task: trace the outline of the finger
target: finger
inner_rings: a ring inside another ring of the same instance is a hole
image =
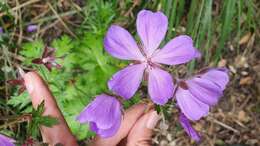
[[[160,119],[160,117],[157,113],[156,111],[152,110],[144,115],[139,119],[131,130],[127,138],[127,146],[151,146],[151,141],[153,133],[153,130]]]
[[[116,135],[110,138],[104,138],[104,139],[98,136],[97,135],[93,141],[92,146],[113,146],[117,145],[120,141],[126,137],[131,129],[134,125],[137,120],[143,115],[146,108],[146,105],[144,104],[137,104],[128,109],[124,115],[123,119],[118,132],[117,131]]]
[[[68,126],[55,100],[48,87],[40,76],[35,72],[28,72],[23,76],[27,90],[30,95],[32,102],[34,108],[35,108],[44,100],[45,105],[44,103],[45,109],[43,115],[49,115],[58,119],[59,123],[59,124],[55,125],[50,128],[49,127],[41,126],[40,128],[44,142],[48,143],[53,146],[54,145],[58,143],[62,144],[65,146],[77,146],[77,143]]]

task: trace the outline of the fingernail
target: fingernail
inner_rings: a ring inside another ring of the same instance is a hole
[[[30,95],[33,91],[34,89],[34,86],[31,79],[29,78],[30,79],[26,79],[25,84],[27,90]]]
[[[31,94],[33,91],[33,85],[31,84],[29,84],[26,86],[29,94]]]
[[[19,73],[21,77],[24,77],[25,73],[23,69],[22,68],[18,66],[17,69],[18,67],[18,73]]]
[[[160,116],[158,115],[156,111],[154,111],[150,113],[147,121],[146,126],[148,129],[154,129],[160,119]]]

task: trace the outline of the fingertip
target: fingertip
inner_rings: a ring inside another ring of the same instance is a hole
[[[31,71],[26,73],[23,75],[23,78],[26,80],[28,80],[32,78],[38,78],[39,77],[38,73],[34,71]]]
[[[23,75],[24,83],[27,90],[30,96],[34,107],[37,107],[44,99],[45,103],[50,101],[50,103],[53,103],[52,95],[48,87],[45,83],[44,81],[37,72],[33,71],[32,71]]]
[[[148,106],[144,103],[139,103],[137,104],[136,104],[130,107],[130,108],[126,110],[125,114],[127,114],[129,116],[138,117],[146,111],[147,107]]]
[[[160,117],[157,113],[156,111],[152,111],[149,113],[148,120],[146,122],[146,128],[150,129],[154,129],[155,128],[157,124],[160,119]]]
[[[25,74],[24,73],[23,77],[25,84],[27,90],[30,95],[32,93],[34,89],[34,87],[35,81],[36,83],[39,82],[41,80],[39,76],[36,72],[29,72]]]
[[[156,111],[152,110],[150,111],[144,115],[139,119],[131,130],[128,136],[127,142],[127,146],[144,145],[150,146],[151,145],[151,141],[152,137],[154,131],[153,130],[157,124],[160,119],[160,115],[158,115]]]

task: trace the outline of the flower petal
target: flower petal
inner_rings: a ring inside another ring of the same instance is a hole
[[[109,29],[104,40],[104,46],[107,52],[110,54],[114,57],[121,59],[128,60],[143,60],[143,58],[144,58],[137,45],[135,41],[131,35],[128,31],[121,27],[116,25],[112,25]]]
[[[89,129],[94,132],[97,133],[99,129],[95,123],[96,122],[89,122]]]
[[[152,55],[152,54],[159,46],[165,35],[167,31],[168,24],[168,20],[166,16],[161,12],[154,12],[146,10],[143,10],[138,13],[136,24],[138,33],[144,46],[144,51],[148,57]]]
[[[174,88],[173,81],[171,75],[167,72],[158,68],[151,68],[150,70],[149,68],[148,86],[148,91],[151,98],[156,104],[164,105],[168,100],[169,99],[173,96],[173,92]]]
[[[26,30],[28,31],[26,32],[32,32],[37,31],[38,27],[37,25],[28,25]]]
[[[214,68],[207,70],[207,72],[203,73],[201,76],[201,78],[204,78],[209,80],[215,83],[216,84],[223,90],[225,89],[227,84],[229,81],[228,70],[225,68]]]
[[[189,90],[193,96],[202,102],[209,105],[215,105],[218,101],[219,99],[222,95],[223,94],[221,89],[216,83],[215,85],[212,81],[202,78],[198,78],[196,77],[192,79],[186,81],[188,86]]]
[[[193,121],[198,120],[202,117],[207,115],[209,111],[209,106],[206,104],[202,102],[197,99],[191,94],[189,90],[186,90],[179,87],[177,90],[176,95],[176,97],[177,103],[181,110],[185,115],[188,119],[193,120]]]
[[[169,42],[160,50],[157,51],[159,52],[155,52],[152,58],[152,61],[155,62],[170,65],[175,65],[185,63],[197,57],[200,57],[200,54],[198,50],[193,46],[193,42],[191,38],[188,36],[185,35],[181,35],[173,39]]]
[[[199,135],[193,128],[186,116],[182,113],[180,113],[179,120],[179,121],[181,125],[184,129],[187,134],[194,140],[197,142],[201,141],[200,140],[200,136]]]
[[[56,49],[51,47],[45,46],[42,56],[42,58],[50,57],[54,57],[54,52],[55,54]]]
[[[116,121],[112,127],[107,129],[98,129],[97,134],[98,134],[103,138],[107,138],[115,135],[117,132],[120,126],[121,122],[121,118],[117,118],[119,119],[116,119]]]
[[[81,123],[91,122],[95,122],[98,128],[104,128],[102,129],[110,128],[112,127],[118,117],[121,117],[121,110],[120,103],[114,97],[103,94],[96,96],[95,100],[90,103],[80,114],[77,118],[77,120]]]
[[[128,99],[132,97],[138,89],[139,86],[142,80],[142,77],[146,66],[144,65],[146,64],[139,64],[135,65],[130,65],[114,74],[112,78],[108,81],[108,86],[110,90],[123,97],[126,99]]]
[[[15,146],[15,143],[14,145],[15,141],[15,140],[1,134],[0,135],[0,145],[3,146]]]

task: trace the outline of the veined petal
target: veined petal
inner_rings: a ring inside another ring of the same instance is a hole
[[[123,97],[126,99],[128,99],[132,97],[138,89],[139,86],[142,80],[142,76],[143,76],[146,65],[144,64],[138,64],[134,65],[130,65],[114,74],[112,78],[108,81],[108,86],[110,90]]]
[[[105,100],[107,98],[102,98],[106,96],[96,96],[96,98],[90,103],[86,106],[76,119],[81,123],[86,123],[91,121],[95,121],[93,120],[97,117],[95,117],[95,112],[97,111],[98,113],[99,106],[102,105],[103,99]],[[103,107],[105,108],[109,107],[107,106]]]
[[[202,102],[197,99],[191,94],[189,90],[183,89],[180,87],[179,87],[176,92],[176,97],[177,103],[179,106],[181,110],[185,115],[188,119],[193,120],[193,121],[198,120],[202,117],[207,115],[209,111],[209,106],[206,104]]]
[[[154,53],[152,57],[152,62],[155,62],[170,65],[175,65],[185,63],[197,57],[200,57],[200,54],[198,50],[193,46],[193,42],[191,38],[189,36],[183,35],[181,35],[173,39],[169,42],[161,49]]]
[[[77,120],[81,123],[91,122],[95,122],[98,128],[107,129],[112,127],[115,122],[115,120],[121,117],[121,110],[120,103],[114,97],[103,94],[96,96],[95,100],[90,103],[80,114],[77,118]]]
[[[179,120],[181,125],[184,129],[187,134],[194,140],[197,142],[201,141],[200,140],[200,136],[199,135],[193,128],[186,116],[182,113],[180,113]]]
[[[213,68],[209,69],[201,75],[200,74],[201,78],[203,78],[207,79],[218,85],[221,89],[222,90],[224,90],[225,89],[228,82],[229,82],[228,69],[224,68]]]
[[[109,29],[105,37],[104,42],[104,46],[106,51],[114,57],[121,59],[128,60],[143,60],[143,58],[144,58],[139,49],[135,41],[131,35],[128,31],[121,27],[116,25],[112,25]]]
[[[0,145],[3,146],[15,146],[15,143],[14,145],[15,141],[15,140],[1,134],[0,135]]]
[[[218,85],[213,83],[212,81],[202,78],[195,77],[195,78],[186,81],[186,82],[188,86],[189,90],[193,96],[204,103],[208,104],[209,105],[215,105],[218,101],[219,99],[222,95],[223,94],[221,89]]]
[[[143,10],[138,13],[138,14],[136,23],[137,31],[139,35],[144,46],[144,51],[148,57],[152,55],[152,54],[159,46],[165,35],[167,31],[168,24],[168,20],[166,16],[161,12],[154,12],[146,10]]]
[[[99,129],[97,130],[97,134],[98,134],[103,138],[107,138],[112,136],[116,134],[120,126],[121,122],[121,117],[117,119],[116,120],[116,121],[113,126],[107,129]]]
[[[157,104],[163,105],[173,96],[173,92],[174,88],[173,81],[171,75],[167,72],[156,67],[154,68],[149,69],[148,84],[148,91],[151,98],[153,102],[154,102]]]
[[[99,128],[97,126],[95,122],[89,122],[89,129],[94,132],[97,133],[98,133]]]

